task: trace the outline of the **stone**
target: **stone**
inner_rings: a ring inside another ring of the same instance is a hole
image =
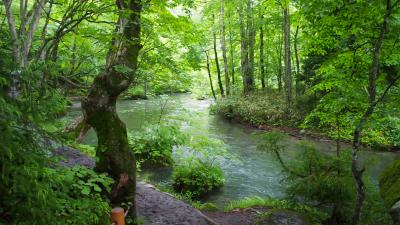
[[[400,225],[400,200],[396,202],[391,208],[389,212],[392,217],[393,221],[395,225]]]

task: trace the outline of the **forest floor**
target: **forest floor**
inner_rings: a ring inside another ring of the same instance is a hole
[[[170,194],[157,190],[154,186],[138,181],[137,186],[136,203],[138,215],[145,221],[147,225],[251,225],[255,224],[266,225],[306,225],[306,223],[299,214],[293,212],[282,210],[274,210],[263,208],[253,208],[238,210],[227,212],[218,211],[214,212],[206,211],[201,212],[190,205],[182,201],[175,198]],[[67,146],[63,146],[54,150],[54,154],[61,158],[60,165],[67,167],[71,167],[77,165],[94,168],[96,162],[92,158],[74,149]],[[263,213],[271,211],[269,219],[258,220]]]

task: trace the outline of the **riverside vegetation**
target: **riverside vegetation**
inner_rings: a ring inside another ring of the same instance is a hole
[[[135,212],[136,178],[146,179],[141,171],[147,168],[166,168],[172,171],[169,186],[159,187],[202,210],[224,210],[206,201],[207,197],[221,189],[228,180],[223,165],[237,161],[222,140],[205,132],[195,135],[184,130],[193,114],[180,119],[167,118],[166,108],[176,102],[163,101],[165,95],[190,92],[198,99],[214,99],[210,112],[232,121],[264,129],[277,129],[301,136],[311,135],[336,141],[336,152],[323,152],[308,143],[301,145],[294,156],[288,155],[284,132],[256,132],[259,154],[266,152],[280,165],[284,197],[277,199],[249,196],[241,200],[237,199],[225,205],[225,212],[245,208],[262,209],[257,217],[258,224],[270,223],[275,210],[295,211],[310,224],[378,224],[387,225],[400,223],[399,160],[388,165],[376,183],[370,179],[359,156],[362,151],[394,152],[400,149],[400,75],[399,32],[400,0],[360,0],[356,1],[312,0],[228,0],[119,0],[115,1],[85,0],[1,0],[0,8],[0,224],[110,224],[109,212],[113,206],[129,206],[128,223],[142,223]],[[119,103],[124,99],[130,99],[137,105],[144,102],[131,99],[151,99],[160,98],[160,112],[136,130],[128,129],[119,112]],[[79,167],[64,168],[56,151],[71,146],[96,160],[95,169]],[[86,132],[93,132],[97,139],[96,145],[84,144]],[[71,119],[72,109],[79,108],[79,113]]]

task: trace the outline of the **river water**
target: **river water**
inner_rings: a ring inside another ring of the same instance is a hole
[[[197,100],[189,94],[181,94],[170,97],[158,98],[147,100],[133,100],[119,101],[117,106],[119,115],[126,124],[129,131],[140,131],[146,124],[158,121],[162,110],[164,119],[179,121],[184,131],[191,135],[203,135],[221,140],[225,143],[226,148],[229,153],[236,156],[236,160],[224,159],[219,161],[225,175],[225,184],[219,191],[209,194],[204,200],[221,206],[230,201],[252,196],[269,197],[284,197],[280,164],[269,154],[256,149],[257,141],[254,137],[254,129],[235,123],[230,122],[218,116],[209,114],[209,106],[212,102],[208,100]],[[367,172],[372,178],[373,182],[377,183],[377,178],[386,165],[395,159],[400,159],[400,155],[393,153],[364,152],[360,155],[367,168]],[[165,186],[170,184],[171,168],[162,168],[160,169],[146,169],[141,173],[153,182]],[[335,144],[328,141],[307,140],[314,144],[320,150],[326,152],[335,152]],[[302,141],[291,137],[286,140],[286,151],[289,157],[295,153]],[[96,145],[96,136],[91,130],[84,141],[88,144]]]

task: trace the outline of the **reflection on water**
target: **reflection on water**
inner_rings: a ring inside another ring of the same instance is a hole
[[[118,102],[118,111],[121,118],[127,125],[128,130],[133,131],[137,131],[148,123],[157,122],[160,118],[160,112],[164,111],[163,118],[174,121],[180,121],[184,130],[191,135],[206,135],[210,137],[219,139],[225,142],[228,152],[235,155],[240,161],[227,159],[220,163],[225,173],[226,184],[220,190],[207,196],[206,200],[212,202],[216,203],[220,206],[228,201],[256,195],[262,197],[283,197],[282,177],[279,165],[268,153],[258,151],[256,148],[256,142],[252,134],[255,130],[244,126],[227,121],[217,116],[210,115],[208,108],[211,102],[207,100],[201,101],[196,100],[190,95],[185,94],[174,96],[167,99],[140,100],[124,101]],[[387,153],[363,152],[361,155],[369,173],[375,182],[379,174],[386,165],[396,158],[400,158],[397,154]],[[157,169],[152,169],[144,169],[142,172],[155,182],[157,182],[161,185],[168,185],[172,170],[167,168]],[[335,144],[328,142],[311,140],[317,148],[323,151],[331,152],[335,150]],[[289,138],[286,145],[288,154],[293,155],[298,148],[300,141],[294,138]],[[96,137],[92,130],[86,138],[85,142],[89,144],[96,144]],[[166,102],[167,100],[166,108],[161,109]]]

